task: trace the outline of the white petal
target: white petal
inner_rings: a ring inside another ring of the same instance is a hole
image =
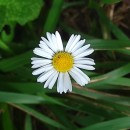
[[[65,94],[69,89],[70,93],[72,90],[72,85],[69,74],[68,73],[67,71],[64,75],[64,90]]]
[[[43,59],[39,60],[34,60],[30,63],[33,64],[43,64],[44,65],[49,64],[53,61],[52,60],[46,59]]]
[[[88,45],[90,44],[86,45],[79,49],[73,53],[71,54],[74,56],[76,56],[80,54],[88,51],[87,49],[88,49],[90,45]]]
[[[40,44],[44,45],[45,46],[49,46],[42,40],[40,40]]]
[[[51,70],[47,71],[47,72],[42,74],[38,77],[37,82],[41,82],[42,83],[48,79],[55,71],[53,67]]]
[[[75,55],[75,59],[87,56],[94,52],[94,50],[93,49],[89,49],[84,52],[76,56]]]
[[[47,88],[50,83],[55,75],[57,74],[57,73],[56,69],[55,71],[48,79],[45,83],[44,86],[44,88]]]
[[[57,53],[57,49],[54,44],[52,39],[52,35],[48,32],[46,34],[49,41],[55,53],[56,51]]]
[[[55,35],[56,35],[58,46],[59,50],[62,51],[63,51],[63,45],[61,37],[58,31],[56,31]]]
[[[57,93],[58,91],[61,95],[64,90],[63,84],[64,86],[63,81],[63,73],[61,71],[58,78],[57,87]]]
[[[32,57],[31,60],[40,60],[44,58],[42,58]]]
[[[39,45],[42,49],[48,53],[50,53],[52,56],[54,53],[46,44],[40,43]],[[42,40],[42,42],[43,42],[43,41]]]
[[[76,67],[73,68],[78,72],[88,81],[90,81],[90,78],[84,73],[79,69]]]
[[[93,66],[80,64],[75,64],[75,66],[82,69],[91,70],[95,70],[95,68]]]
[[[44,65],[42,64],[35,64],[30,68],[38,68]]]
[[[81,37],[79,34],[72,43],[68,50],[68,52],[72,52],[71,51],[80,39]]]
[[[58,71],[51,81],[48,88],[51,89],[52,89],[52,88],[54,85],[58,77],[59,73]]]
[[[40,40],[40,43],[42,43],[46,45],[47,47],[49,43],[49,42],[45,37],[41,37],[42,40]]]
[[[80,40],[73,48],[71,51],[71,53],[73,53],[81,47],[82,47],[85,42],[85,38],[84,40]]]
[[[68,42],[67,43],[65,50],[66,51],[68,51],[69,48],[72,43],[76,37],[76,34],[75,36],[73,35],[72,34]]]
[[[79,79],[80,77],[81,82],[82,80],[82,85],[88,84],[88,83],[90,80],[90,78],[86,75],[79,69],[76,67],[75,66],[72,70],[72,72],[76,74]]]
[[[95,62],[94,61],[94,60],[90,58],[82,57],[83,58],[79,58],[75,59],[75,61],[82,60],[87,60]]]
[[[65,75],[67,73],[64,73],[63,76],[63,87],[64,93],[66,93],[68,89],[67,85],[66,84],[67,80],[66,82]]]
[[[83,82],[82,83],[83,86],[88,83],[88,80],[78,71],[77,70],[76,68],[75,70],[75,66],[72,70],[72,72],[76,74],[78,78],[81,78],[79,79]]]
[[[51,50],[55,52],[55,48],[54,45],[45,38],[43,37],[41,37],[44,42],[45,44],[46,42],[46,44]]]
[[[69,73],[74,80],[80,85],[83,86],[84,85],[79,77],[79,76],[72,72],[72,70],[70,70]]]
[[[50,59],[52,58],[52,55],[48,54],[50,53],[45,52],[41,49],[40,48],[36,48],[33,50],[34,54],[35,54],[39,56],[44,57]]]
[[[52,36],[52,40],[54,45],[56,49],[56,51],[59,51],[57,40],[55,35],[53,33]]]
[[[53,67],[52,65],[47,65],[49,66],[44,66],[37,69],[32,72],[33,75],[38,75],[44,72],[51,70]]]
[[[82,64],[91,65],[95,65],[94,61],[88,60],[77,60],[73,62],[76,64]]]

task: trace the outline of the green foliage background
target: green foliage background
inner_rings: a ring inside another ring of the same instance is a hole
[[[105,11],[105,7],[113,6],[122,4],[122,0],[68,0],[70,1],[59,0],[0,0],[0,130],[78,130],[128,130],[130,127],[130,74],[130,42],[129,38],[124,31],[110,20]],[[81,34],[86,40],[95,50],[93,57],[96,63],[96,71],[91,72],[89,71],[84,71],[91,79],[91,83],[83,87],[78,86],[74,82],[73,87],[73,92],[61,95],[56,92],[56,86],[51,90],[43,88],[43,85],[36,82],[36,77],[32,76],[31,62],[30,58],[33,56],[32,49],[37,46],[41,36],[45,36],[46,31],[53,32],[58,29],[62,36],[65,43],[71,34]],[[64,12],[69,9],[77,8],[81,8],[85,7],[93,14],[88,16],[92,21],[85,22],[81,20],[79,26],[88,24],[90,22],[91,24],[90,30],[86,32],[73,28],[62,19]]]

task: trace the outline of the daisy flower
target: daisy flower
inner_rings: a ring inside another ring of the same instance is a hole
[[[56,31],[55,34],[46,33],[47,37],[48,38],[41,37],[42,41],[41,39],[39,46],[32,51],[39,57],[35,57],[31,58],[32,62],[31,61],[32,67],[32,68],[37,69],[32,72],[33,75],[41,75],[37,78],[37,82],[44,83],[44,88],[47,88],[52,89],[55,83],[57,82],[57,92],[61,93],[65,93],[68,91],[72,92],[72,85],[70,75],[79,85],[83,86],[89,83],[90,79],[85,73],[79,69],[92,70],[96,69],[91,65],[95,65],[94,60],[86,57],[95,51],[91,48],[89,48],[91,44],[88,44],[84,45],[85,41],[85,38],[84,40],[80,40],[81,36],[72,34],[65,48],[63,47],[63,43],[60,35],[58,31]]]

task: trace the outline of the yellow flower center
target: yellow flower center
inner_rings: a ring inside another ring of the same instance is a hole
[[[57,71],[62,72],[66,72],[70,70],[73,66],[73,61],[74,63],[73,56],[72,55],[66,52],[59,52],[55,54],[52,61],[52,64]]]

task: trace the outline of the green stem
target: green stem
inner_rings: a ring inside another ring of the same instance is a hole
[[[14,36],[14,31],[16,24],[17,23],[12,22],[8,24],[8,25],[10,29],[10,33],[8,35],[4,29],[1,33],[1,37],[2,41],[8,44],[9,43],[13,40]]]
[[[0,48],[5,51],[11,54],[13,54],[13,52],[1,39],[0,42]]]
[[[52,6],[50,10],[47,18],[44,26],[43,35],[47,32],[53,32],[55,29],[57,25],[60,15],[61,11],[62,11],[62,7],[64,0],[53,0]]]

